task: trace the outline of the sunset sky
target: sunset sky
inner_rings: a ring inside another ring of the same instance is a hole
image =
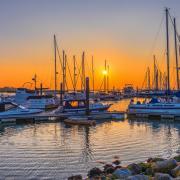
[[[90,74],[91,62],[91,56],[94,56],[95,69],[96,77],[95,75],[96,88],[99,88],[102,81],[102,72],[105,58],[110,67],[110,85],[121,89],[126,83],[130,83],[141,88],[147,66],[152,66],[153,58],[153,54],[156,54],[159,67],[164,71],[165,59],[164,53],[165,51],[165,18],[162,19],[165,7],[170,7],[170,15],[177,17],[177,28],[180,33],[180,0],[0,0],[0,70],[0,87],[9,86],[21,87],[24,82],[31,81],[32,77],[36,73],[38,77],[38,82],[42,82],[44,86],[53,88],[54,79],[53,34],[56,34],[57,39],[60,51],[65,50],[68,58],[68,63],[72,65],[72,56],[76,55],[78,62],[80,63],[82,51],[85,51],[86,71]],[[173,32],[172,26],[170,23],[171,53],[171,72],[172,76],[174,72],[174,59]],[[59,69],[58,81],[61,81],[61,70]],[[172,78],[172,86],[174,86],[174,75]],[[59,61],[58,68],[60,68]]]

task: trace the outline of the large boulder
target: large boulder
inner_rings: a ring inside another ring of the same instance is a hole
[[[104,167],[104,173],[107,174],[111,174],[115,171],[115,167],[111,164],[106,164]]]
[[[174,159],[168,159],[170,160],[159,161],[152,163],[152,168],[154,172],[169,173],[170,173],[172,169],[174,169],[177,165],[177,161]]]
[[[147,163],[150,163],[160,161],[164,161],[165,159],[157,157],[155,158],[149,158],[147,161]]]
[[[174,177],[178,177],[178,175],[180,179],[180,165],[178,165],[178,166],[173,169],[172,169],[171,173]]]
[[[117,159],[111,163],[114,164],[112,165],[119,166],[121,163],[121,161]]]
[[[148,180],[150,178],[148,176],[144,175],[133,175],[135,176],[130,176],[126,179],[129,180]]]
[[[155,180],[173,180],[173,179],[169,174],[161,173],[156,173],[154,179]]]
[[[140,174],[142,171],[142,169],[140,165],[134,163],[127,166],[127,168],[131,171],[133,175]]]
[[[180,162],[180,155],[178,155],[173,158],[178,162]]]
[[[102,175],[104,173],[98,168],[96,167],[92,169],[88,172],[88,177],[91,178],[98,177]]]
[[[116,169],[113,174],[114,175],[118,178],[121,179],[125,179],[133,174],[131,172],[129,169],[125,168],[119,168],[121,169]]]

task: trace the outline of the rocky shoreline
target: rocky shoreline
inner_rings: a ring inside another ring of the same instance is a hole
[[[103,163],[101,162],[103,165],[102,169],[95,167],[88,172],[86,180],[114,180],[118,179],[131,180],[147,180],[151,179],[156,180],[171,180],[175,179],[176,180],[180,180],[180,155],[178,155],[173,158],[169,159],[157,158],[149,158],[146,162],[129,164],[128,166],[121,166],[121,163],[118,157],[115,157],[115,160],[111,163]],[[76,175],[69,177],[68,180],[83,180],[82,176],[80,175]]]

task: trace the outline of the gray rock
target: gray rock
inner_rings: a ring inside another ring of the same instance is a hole
[[[150,158],[146,161],[149,163],[160,161],[164,161],[166,159],[160,158],[156,157],[158,158]]]
[[[175,177],[176,177],[180,176],[180,165],[178,165],[178,166],[173,169],[172,168],[171,174]]]
[[[104,173],[98,168],[96,167],[92,169],[88,172],[88,177],[91,178],[99,176],[100,176]]]
[[[152,163],[152,169],[156,172],[168,173],[172,171],[171,170],[177,166],[177,161],[174,159],[168,159],[170,160],[159,161]]]
[[[173,158],[178,162],[180,162],[180,155],[178,155]]]
[[[128,165],[127,168],[131,171],[133,175],[140,174],[142,171],[141,165],[140,167],[138,164],[133,163],[133,164]]]
[[[126,179],[129,180],[148,180],[149,179],[148,176],[144,175],[133,175],[135,176],[130,176]]]
[[[155,180],[173,180],[173,179],[169,174],[161,173],[156,173],[154,179]]]
[[[121,169],[116,169],[113,174],[114,175],[118,178],[121,179],[125,179],[133,174],[131,172],[129,169],[125,168],[119,168]]]

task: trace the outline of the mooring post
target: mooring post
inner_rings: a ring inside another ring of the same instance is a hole
[[[86,115],[89,115],[89,77],[86,77]]]
[[[60,86],[60,104],[62,107],[63,103],[63,83],[61,81]]]
[[[41,82],[40,87],[40,95],[42,95],[42,92],[43,86]]]

